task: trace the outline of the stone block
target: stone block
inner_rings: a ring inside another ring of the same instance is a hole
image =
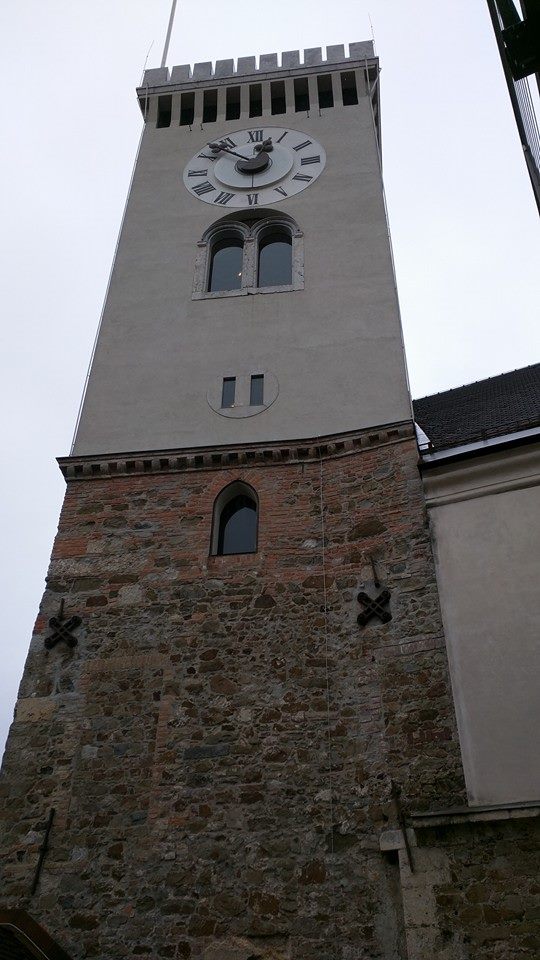
[[[321,46],[316,48],[310,48],[304,49],[304,66],[311,66],[318,65],[322,63],[322,50]]]
[[[171,83],[181,83],[188,82],[191,78],[191,69],[189,64],[185,64],[183,65],[179,65],[173,66],[171,74]]]
[[[300,66],[300,50],[295,50],[293,51],[287,51],[282,53],[282,68],[287,69],[292,69]]]
[[[374,49],[372,41],[365,41],[361,42],[354,42],[349,45],[349,57],[353,60],[359,60],[370,59],[374,57]]]
[[[256,64],[256,59],[253,55],[249,57],[242,57],[238,58],[237,65],[237,75],[246,75],[256,73],[257,69]]]
[[[169,82],[169,71],[167,67],[161,67],[159,68],[153,68],[145,70],[144,72],[142,84],[143,87],[150,87],[162,85]]]
[[[206,80],[212,78],[213,72],[213,65],[211,61],[194,63],[193,74],[193,80],[195,81]]]
[[[51,720],[57,709],[57,704],[52,698],[30,697],[17,701],[15,712],[15,717],[17,722],[43,722]]]
[[[326,58],[327,62],[340,62],[346,59],[344,44],[339,44],[337,45],[331,45],[326,47]]]
[[[277,53],[272,53],[270,54],[261,54],[259,61],[259,70],[263,72],[273,70],[278,68],[278,57]]]
[[[227,59],[223,60],[216,60],[215,73],[216,78],[220,78],[232,76],[234,75],[234,59]]]

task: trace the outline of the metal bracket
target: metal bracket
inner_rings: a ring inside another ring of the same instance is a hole
[[[49,814],[44,837],[40,850],[39,857],[35,872],[31,889],[31,896],[35,893],[38,884],[43,863],[48,847],[48,840],[55,814],[55,809],[51,807]]]
[[[371,598],[364,592],[358,593],[357,599],[364,607],[364,611],[358,615],[357,620],[358,624],[363,627],[367,624],[372,617],[377,616],[383,624],[389,622],[392,618],[391,612],[384,608],[390,602],[391,595],[389,591],[385,589],[375,598]]]
[[[52,649],[58,642],[64,641],[72,648],[77,645],[77,639],[72,636],[72,631],[81,626],[82,620],[79,616],[75,615],[66,620],[64,617],[64,599],[61,599],[58,616],[50,618],[49,625],[53,632],[44,642],[45,646],[48,650]]]

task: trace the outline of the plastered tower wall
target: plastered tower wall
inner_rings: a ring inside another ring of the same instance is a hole
[[[74,449],[78,455],[310,437],[406,420],[411,417],[398,308],[383,197],[379,152],[369,88],[377,88],[377,63],[370,45],[351,45],[354,57],[320,63],[269,72],[248,62],[242,75],[220,76],[231,66],[217,67],[217,76],[210,76],[209,65],[197,65],[192,79],[186,79],[186,68],[173,68],[171,80],[167,71],[150,71],[138,94],[147,117]],[[303,236],[305,288],[296,291],[210,299],[192,299],[198,243],[209,226],[230,209],[201,202],[184,188],[181,177],[187,161],[211,141],[247,127],[285,127],[316,138],[328,153],[325,170],[306,190],[271,207],[295,220]],[[279,397],[263,414],[242,419],[220,417],[207,403],[207,395],[225,375],[263,369],[278,379]],[[311,106],[310,112],[295,112],[294,77],[309,78]],[[343,106],[340,77],[343,70],[355,72],[359,104]],[[271,114],[271,81],[283,77],[286,87],[286,114]],[[240,82],[241,114],[238,120],[225,120],[226,89]],[[334,107],[318,109],[317,76],[332,75]],[[203,124],[203,94],[208,87],[218,92],[217,122]],[[196,94],[193,125],[179,125],[182,91]],[[165,129],[156,126],[159,96],[172,95],[171,125]],[[262,84],[262,117],[249,118],[249,86],[254,82]]]

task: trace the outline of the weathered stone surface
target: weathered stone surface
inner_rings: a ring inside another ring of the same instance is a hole
[[[404,805],[419,809],[464,802],[463,784],[433,567],[413,441],[356,451],[323,463],[321,516],[321,468],[319,462],[76,480],[69,483],[44,596],[21,688],[21,702],[31,704],[13,724],[4,763],[0,798],[2,905],[27,907],[76,960],[133,956],[289,960],[372,960],[399,960],[404,957],[403,923],[397,863],[387,862],[378,847],[378,832],[387,825],[391,778],[402,785]],[[257,554],[209,557],[213,503],[224,486],[237,478],[250,482],[261,503]],[[392,622],[357,628],[357,590],[374,591],[370,555],[375,553],[379,578],[392,593]],[[69,596],[69,613],[84,616],[77,648],[46,651],[42,644],[48,619],[57,612],[59,595]],[[57,811],[38,891],[30,902],[29,891],[49,808]]]

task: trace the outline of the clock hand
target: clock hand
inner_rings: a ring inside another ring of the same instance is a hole
[[[233,151],[226,147],[221,146],[220,144],[210,143],[207,145],[216,153],[223,151],[238,157],[244,161],[250,158]]]

